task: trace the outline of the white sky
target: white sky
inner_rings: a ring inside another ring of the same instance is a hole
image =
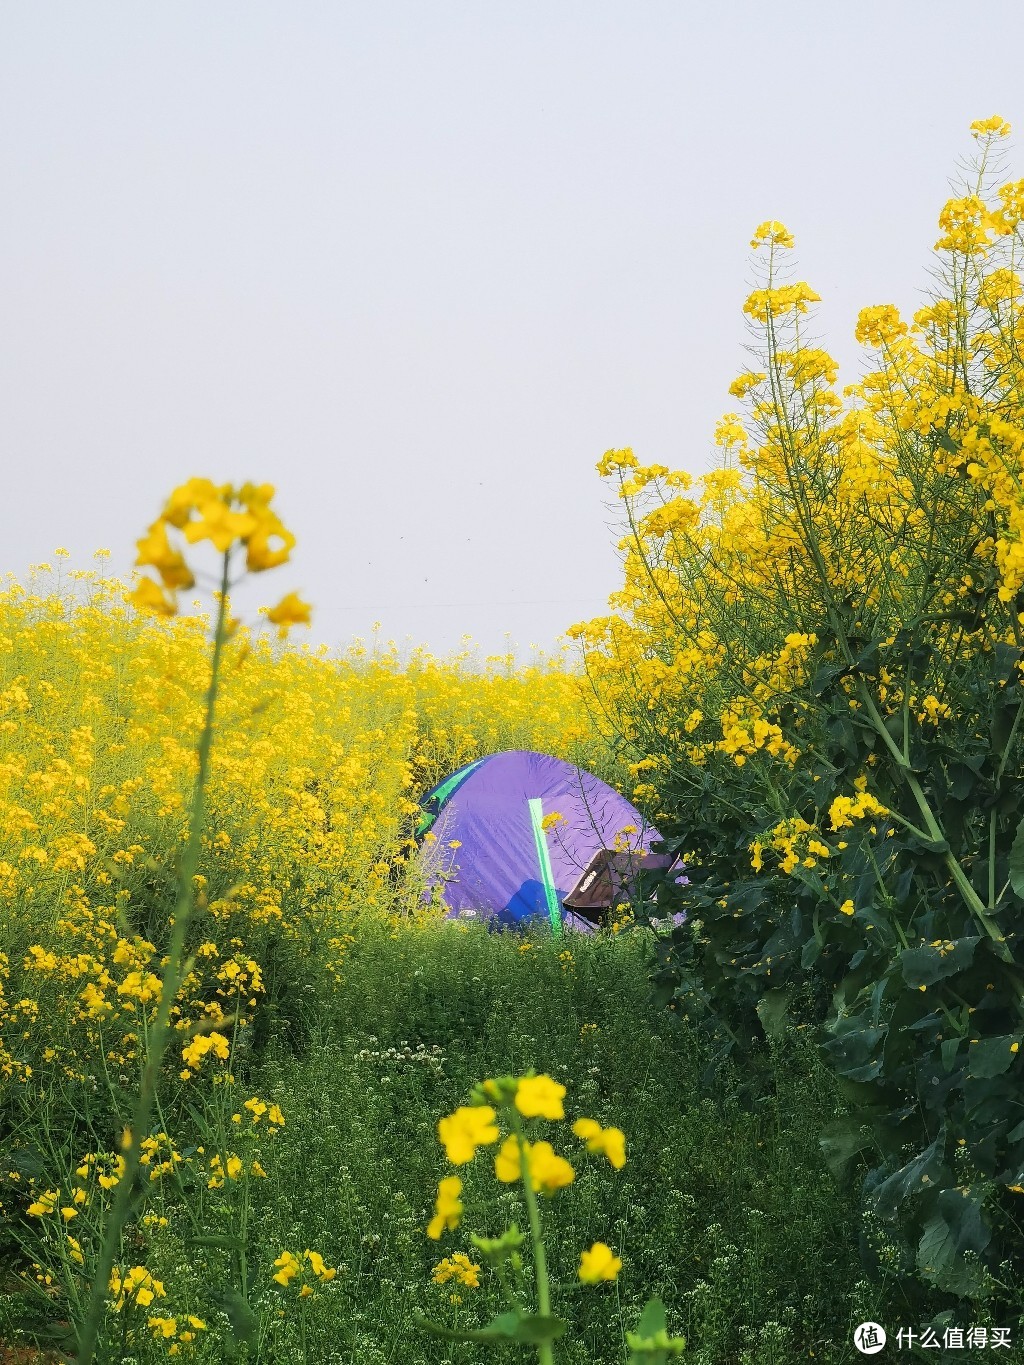
[[[834,4],[599,0],[332,0],[1,1],[0,6],[0,292],[1,571],[20,573],[64,544],[81,564],[102,545],[123,573],[168,490],[190,475],[273,481],[281,514],[300,538],[292,565],[261,578],[247,609],[297,588],[316,605],[313,639],[340,642],[381,620],[385,634],[448,650],[468,631],[486,649],[552,643],[569,622],[599,613],[618,582],[617,529],[594,464],[608,447],[631,444],[641,460],[702,471],[747,338],[740,307],[752,280],[748,242],[756,223],[777,216],[796,234],[799,271],[824,297],[817,329],[853,379],[855,312],[866,303],[918,304],[948,178],[972,147],[967,124],[994,112],[1024,122],[1024,9],[1018,0],[892,0]]]

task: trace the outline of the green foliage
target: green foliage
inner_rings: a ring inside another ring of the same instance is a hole
[[[657,773],[658,821],[670,848],[687,859],[689,885],[662,878],[650,916],[685,910],[688,922],[660,935],[655,986],[727,1054],[755,1058],[755,1041],[798,1025],[812,1028],[850,1103],[852,1116],[823,1134],[825,1153],[834,1171],[860,1176],[864,1210],[905,1243],[901,1261],[932,1286],[973,1299],[1004,1298],[1024,1275],[1024,590],[1021,577],[1019,351],[1012,346],[993,360],[986,284],[997,257],[957,236],[941,280],[949,288],[909,331],[894,309],[866,309],[859,326],[879,365],[858,387],[859,408],[841,417],[821,353],[806,348],[788,286],[770,287],[751,296],[747,310],[764,324],[763,389],[740,436],[741,469],[723,468],[683,534],[664,539],[664,513],[641,516],[637,501],[653,474],[626,467],[623,486],[630,526],[626,592],[634,615],[605,636],[604,668],[640,769]]]
[[[248,1305],[266,1326],[258,1359],[419,1365],[480,1365],[480,1345],[433,1340],[413,1331],[413,1315],[481,1330],[508,1306],[483,1283],[455,1307],[430,1276],[440,1254],[475,1244],[454,1234],[441,1250],[423,1234],[444,1166],[436,1141],[436,1117],[458,1105],[481,1075],[520,1074],[531,1064],[564,1081],[580,1109],[627,1132],[627,1166],[612,1179],[595,1163],[581,1164],[574,1183],[559,1194],[560,1214],[544,1232],[567,1334],[554,1344],[559,1365],[621,1361],[650,1294],[666,1304],[670,1335],[687,1337],[687,1359],[699,1365],[770,1364],[815,1353],[818,1360],[853,1361],[849,1328],[867,1316],[886,1322],[908,1312],[890,1280],[876,1287],[859,1280],[855,1204],[835,1192],[817,1151],[817,1132],[843,1110],[828,1075],[797,1033],[761,1051],[772,1092],[746,1109],[734,1098],[740,1076],[728,1061],[717,1063],[718,1079],[702,1099],[700,1077],[716,1059],[685,1022],[650,1006],[644,939],[571,940],[572,964],[558,958],[565,944],[450,925],[395,932],[367,925],[354,943],[337,997],[306,995],[308,1046],[299,1057],[276,1045],[250,1061],[242,1087],[282,1106],[288,1124],[255,1148],[269,1178],[247,1182],[248,1222],[224,1212],[227,1195],[237,1203],[243,1188],[208,1191],[203,1180],[160,1198],[170,1224],[149,1234],[144,1263],[209,1323],[209,1339],[195,1347],[195,1360],[214,1365],[235,1335],[225,1288],[233,1282],[234,1238],[244,1233]],[[296,1298],[271,1283],[273,1261],[281,1247],[316,1247],[338,1274],[306,1303],[304,1327],[296,1314]],[[572,1288],[581,1247],[603,1238],[624,1260],[617,1286]],[[0,1340],[14,1333],[16,1320],[41,1339],[47,1319],[45,1295],[31,1300],[0,1285]],[[512,1191],[501,1194],[490,1236],[518,1215]],[[167,1118],[184,1151],[199,1122],[181,1114]],[[166,1356],[161,1343],[142,1341],[137,1358],[150,1365]],[[914,1309],[920,1317],[944,1306],[938,1296]],[[56,1168],[49,1162],[37,1178],[45,1186]],[[257,1358],[240,1344],[239,1360]]]

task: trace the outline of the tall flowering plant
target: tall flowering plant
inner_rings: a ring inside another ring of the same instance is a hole
[[[613,616],[578,627],[593,685],[634,751],[637,793],[687,860],[689,885],[658,888],[658,914],[680,899],[689,918],[660,943],[662,996],[718,1034],[724,1048],[748,1047],[795,1016],[815,1027],[853,1108],[823,1136],[825,1154],[838,1174],[860,1170],[866,1213],[864,1242],[872,1259],[961,1296],[1001,1295],[1020,1273],[1024,1230],[1024,1060],[1024,725],[1024,285],[1024,181],[1002,183],[993,175],[1008,125],[998,116],[972,125],[980,149],[973,177],[940,213],[937,293],[908,323],[891,304],[863,309],[856,327],[869,363],[861,382],[838,392],[836,363],[806,332],[815,290],[790,278],[791,233],[769,220],[753,236],[763,278],[745,304],[758,361],[730,389],[746,407],[719,425],[723,461],[691,496],[689,477],[639,463],[631,451],[609,451],[600,471],[617,479],[628,526],[625,582]]]
[[[496,1238],[470,1234],[470,1244],[493,1272],[508,1308],[477,1330],[451,1328],[421,1320],[423,1329],[448,1339],[492,1345],[517,1344],[535,1352],[540,1365],[554,1365],[554,1344],[566,1333],[567,1323],[553,1312],[552,1289],[540,1201],[552,1199],[575,1180],[575,1167],[536,1131],[540,1125],[564,1122],[566,1088],[548,1075],[531,1075],[483,1080],[473,1091],[469,1102],[438,1122],[438,1135],[450,1164],[457,1167],[469,1165],[481,1150],[494,1147],[493,1172],[496,1181],[520,1189],[529,1233],[525,1236],[514,1223]],[[684,1349],[684,1339],[668,1337],[663,1306],[653,1299],[643,1313],[636,1333],[628,1335],[634,1365],[658,1365]],[[582,1116],[572,1124],[572,1133],[587,1153],[605,1158],[614,1169],[621,1169],[626,1161],[624,1133]],[[460,1227],[464,1214],[462,1181],[457,1175],[442,1177],[426,1235],[435,1241]],[[615,1282],[623,1263],[608,1244],[596,1242],[581,1251],[575,1277],[585,1286]],[[477,1288],[482,1267],[461,1251],[440,1261],[433,1275],[437,1284],[453,1281],[467,1288]],[[533,1286],[529,1285],[521,1252],[528,1242],[532,1254]]]
[[[160,976],[151,974],[157,1009],[146,1035],[145,1057],[132,1118],[123,1135],[114,1198],[106,1214],[87,1307],[79,1336],[77,1358],[81,1365],[90,1365],[95,1356],[106,1300],[121,1272],[115,1264],[143,1170],[161,1068],[172,1034],[172,1013],[179,990],[195,963],[185,951],[194,911],[194,881],[199,861],[224,644],[237,625],[228,615],[229,593],[241,572],[261,572],[287,562],[296,541],[271,507],[274,491],[271,485],[216,485],[207,479],[193,478],[173,491],[161,514],[138,543],[137,566],[156,572],[142,575],[129,600],[138,609],[171,618],[179,611],[178,593],[196,586],[196,573],[185,557],[185,549],[209,540],[218,556],[210,668],[202,726],[197,745],[197,766],[186,839],[178,870],[178,887],[167,951]],[[292,624],[309,622],[310,608],[292,592],[266,614],[284,635]],[[197,1062],[209,1040],[197,1033],[191,1052]]]

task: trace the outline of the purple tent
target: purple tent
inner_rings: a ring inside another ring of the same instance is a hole
[[[421,803],[423,814],[417,830],[430,886],[440,886],[451,916],[488,918],[511,926],[539,916],[548,918],[557,933],[563,923],[589,932],[594,924],[564,904],[566,900],[590,907],[595,897],[586,895],[598,874],[615,865],[617,880],[615,895],[627,894],[639,866],[663,866],[672,861],[647,852],[660,835],[625,798],[598,778],[572,764],[539,752],[515,750],[494,754],[462,768],[426,794]],[[624,861],[632,875],[622,873]],[[612,859],[602,851],[621,855]]]

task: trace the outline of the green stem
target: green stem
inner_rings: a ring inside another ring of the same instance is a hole
[[[922,788],[903,753],[893,740],[866,686],[861,682],[860,691],[865,710],[871,718],[877,732],[889,751],[896,767],[909,788],[921,813],[929,838],[944,842],[944,834],[934,815]],[[944,861],[966,905],[994,944],[997,955],[1005,962],[1012,962],[1012,956],[998,927],[990,918],[984,905],[952,851],[946,851]]]
[[[509,1109],[510,1123],[519,1145],[521,1177],[529,1221],[537,1280],[538,1310],[541,1317],[550,1317],[550,1291],[538,1201],[531,1182],[525,1134],[517,1111],[511,1105]],[[549,1341],[538,1344],[538,1359],[541,1365],[554,1365],[553,1347]]]
[[[213,646],[210,682],[206,699],[204,723],[198,746],[198,769],[191,807],[188,839],[180,868],[172,931],[156,1015],[148,1040],[147,1055],[124,1151],[125,1169],[119,1180],[97,1263],[87,1313],[78,1344],[78,1365],[92,1365],[116,1252],[120,1245],[122,1231],[128,1218],[139,1169],[142,1139],[150,1125],[159,1075],[170,1032],[171,1010],[182,980],[185,943],[192,910],[192,880],[198,864],[205,805],[205,788],[208,780],[221,657],[225,638],[229,558],[225,553]]]

